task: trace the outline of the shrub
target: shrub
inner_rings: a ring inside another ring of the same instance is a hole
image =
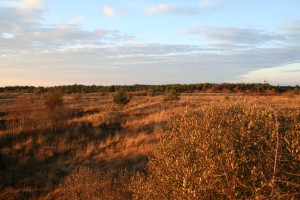
[[[42,107],[38,104],[35,101],[36,96],[30,94],[25,96],[19,96],[14,103],[13,108],[10,112],[8,116],[9,120],[6,122],[8,128],[12,130],[12,132],[18,133],[23,132],[35,130],[43,130],[47,128],[51,125],[52,126],[55,122],[56,117],[57,120],[62,119],[62,113],[63,109],[59,109],[55,111],[50,111],[50,109],[46,107]]]
[[[293,91],[288,91],[284,93],[283,92],[283,96],[284,96],[288,98],[294,98],[295,96],[293,95],[295,95]]]
[[[14,103],[14,105],[12,111],[10,112],[10,116],[12,119],[9,125],[11,128],[13,132],[17,129],[20,132],[27,129],[31,127],[32,123],[31,115],[32,113],[32,105],[31,100],[29,97],[23,96],[19,96]]]
[[[275,95],[277,93],[276,88],[272,88],[272,89],[265,90],[264,94],[265,93],[267,95]]]
[[[300,192],[300,119],[300,112],[285,110],[277,115],[272,109],[251,107],[233,106],[225,106],[223,107],[206,107],[198,112],[186,112],[183,116],[177,117],[170,121],[171,132],[162,137],[160,145],[154,151],[149,159],[147,175],[138,174],[132,183],[133,197],[137,199],[269,199],[273,198],[298,199]]]
[[[65,117],[64,103],[63,96],[61,92],[56,90],[54,91],[50,91],[45,94],[44,99],[44,103],[49,120],[50,126],[52,129],[61,128],[64,124],[66,116]]]
[[[73,100],[78,101],[80,101],[82,98],[82,94],[80,93],[77,93],[73,94]]]
[[[179,93],[176,93],[178,92],[174,89],[171,89],[168,94],[164,97],[164,101],[170,101],[179,100],[180,98],[179,97]]]
[[[147,96],[149,97],[153,97],[154,95],[154,91],[150,89],[147,91]]]
[[[62,107],[63,107],[63,103],[64,103],[62,95],[60,91],[56,90],[52,91],[50,91],[45,94],[44,99],[44,103],[46,107],[50,110],[53,110],[58,109]]]
[[[300,94],[299,90],[300,91],[299,87],[297,86],[296,86],[293,91],[295,95],[299,95]]]
[[[67,200],[72,199],[77,200],[100,199],[130,199],[131,195],[127,188],[127,186],[125,183],[129,176],[129,175],[126,171],[108,172],[109,173],[99,172],[95,171],[88,168],[81,167],[76,169],[60,183],[55,191],[47,195],[46,199],[52,199]]]
[[[125,105],[129,103],[130,99],[128,98],[127,93],[123,90],[121,90],[117,92],[113,97],[113,102],[119,105]]]

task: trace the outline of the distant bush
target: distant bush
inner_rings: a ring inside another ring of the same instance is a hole
[[[288,92],[284,92],[282,95],[288,98],[294,98],[295,97],[295,93],[292,91],[286,91]]]
[[[63,102],[64,104],[62,93],[60,91],[56,90],[52,91],[50,91],[45,94],[44,99],[44,103],[46,107],[50,110],[53,110],[58,109],[62,107],[63,107]]]
[[[64,103],[63,96],[61,92],[57,90],[53,90],[55,91],[50,91],[45,94],[44,97],[44,103],[49,120],[49,126],[53,129],[61,128],[64,124],[65,123],[66,115],[64,108]]]
[[[82,94],[80,93],[75,93],[75,95],[74,93],[72,97],[74,99],[72,100],[79,101],[82,99]]]
[[[150,90],[147,91],[147,96],[149,97],[153,97],[154,95],[154,91],[150,89]]]
[[[125,105],[129,103],[130,99],[129,100],[127,93],[123,90],[121,90],[117,92],[113,97],[113,102],[116,104],[121,105]]]
[[[31,117],[32,115],[32,105],[31,100],[29,97],[25,96],[19,96],[14,103],[13,109],[12,110],[9,114],[9,115],[12,119],[8,125],[11,129],[13,132],[18,131],[20,132],[24,130],[28,129],[33,125],[33,121]]]
[[[18,96],[13,105],[11,110],[8,115],[8,119],[5,124],[8,129],[15,133],[17,133],[35,130],[44,130],[48,128],[52,128],[57,127],[63,124],[64,116],[64,111],[63,107],[59,106],[54,106],[52,101],[53,101],[52,97],[48,98],[50,96],[45,97],[44,105],[40,104],[35,101],[36,95],[34,94],[28,94],[26,95],[22,95]]]
[[[222,86],[219,84],[216,84],[212,85],[211,89],[210,87],[211,91],[212,92],[220,92],[222,90]]]
[[[271,88],[273,89],[269,89],[264,92],[266,95],[273,95],[277,93],[276,88]]]
[[[179,96],[181,94],[177,93],[178,92],[174,89],[171,89],[166,95],[164,98],[164,101],[170,101],[179,100],[180,99]]]
[[[273,199],[298,199],[300,194],[300,115],[299,111],[284,110],[277,114],[271,109],[265,108],[234,106],[225,106],[223,107],[204,107],[200,112],[187,112],[183,115],[170,121],[171,132],[164,135],[159,145],[149,159],[147,175],[138,174],[132,182],[133,199]]]
[[[300,90],[298,86],[296,86],[293,91],[294,91],[295,96],[296,95],[299,95],[300,94]]]

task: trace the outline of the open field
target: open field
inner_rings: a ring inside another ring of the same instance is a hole
[[[137,172],[145,172],[149,154],[159,145],[161,137],[170,131],[169,122],[174,117],[183,115],[187,110],[195,111],[207,106],[214,106],[219,107],[237,104],[245,106],[255,106],[259,108],[271,108],[278,111],[285,109],[299,112],[300,106],[300,95],[268,95],[264,96],[258,95],[248,95],[237,93],[182,93],[178,101],[165,102],[163,94],[142,95],[132,92],[130,102],[125,106],[114,105],[111,93],[69,94],[63,96],[64,104],[57,122],[64,122],[58,126],[53,126],[48,123],[49,119],[44,107],[44,95],[29,93],[0,93],[0,199],[69,199],[63,196],[65,191],[69,191],[68,196],[72,194],[72,187],[78,186],[79,190],[85,190],[87,186],[91,192],[100,191],[109,199],[124,199],[132,197],[132,192],[127,187],[130,183],[130,178]],[[70,186],[67,176],[86,184],[80,189],[80,183]],[[97,188],[89,188],[92,183],[96,184]],[[19,114],[14,113],[17,109],[21,110]],[[83,175],[87,179],[81,180]]]

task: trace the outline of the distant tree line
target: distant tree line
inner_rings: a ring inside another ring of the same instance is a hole
[[[58,90],[64,94],[79,93],[93,93],[102,92],[104,93],[120,91],[134,92],[151,90],[155,93],[164,93],[171,90],[175,90],[180,93],[185,92],[196,92],[194,91],[203,92],[220,92],[237,93],[241,92],[256,93],[266,93],[264,92],[282,93],[290,91],[295,91],[299,93],[299,86],[274,86],[269,84],[253,83],[223,83],[219,84],[211,83],[199,83],[197,84],[177,84],[155,85],[144,85],[140,84],[130,85],[114,85],[108,86],[86,85],[75,84],[73,85],[66,85],[50,87],[19,86],[14,86],[0,87],[0,93],[7,92],[18,92],[39,93],[43,93],[54,90]]]

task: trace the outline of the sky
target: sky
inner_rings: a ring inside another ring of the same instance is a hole
[[[266,81],[273,85],[300,85],[300,0],[191,0],[187,1],[171,0],[37,0],[0,0],[0,86],[30,85],[37,86],[48,86],[77,84],[92,85],[155,84],[224,83],[262,83]]]

